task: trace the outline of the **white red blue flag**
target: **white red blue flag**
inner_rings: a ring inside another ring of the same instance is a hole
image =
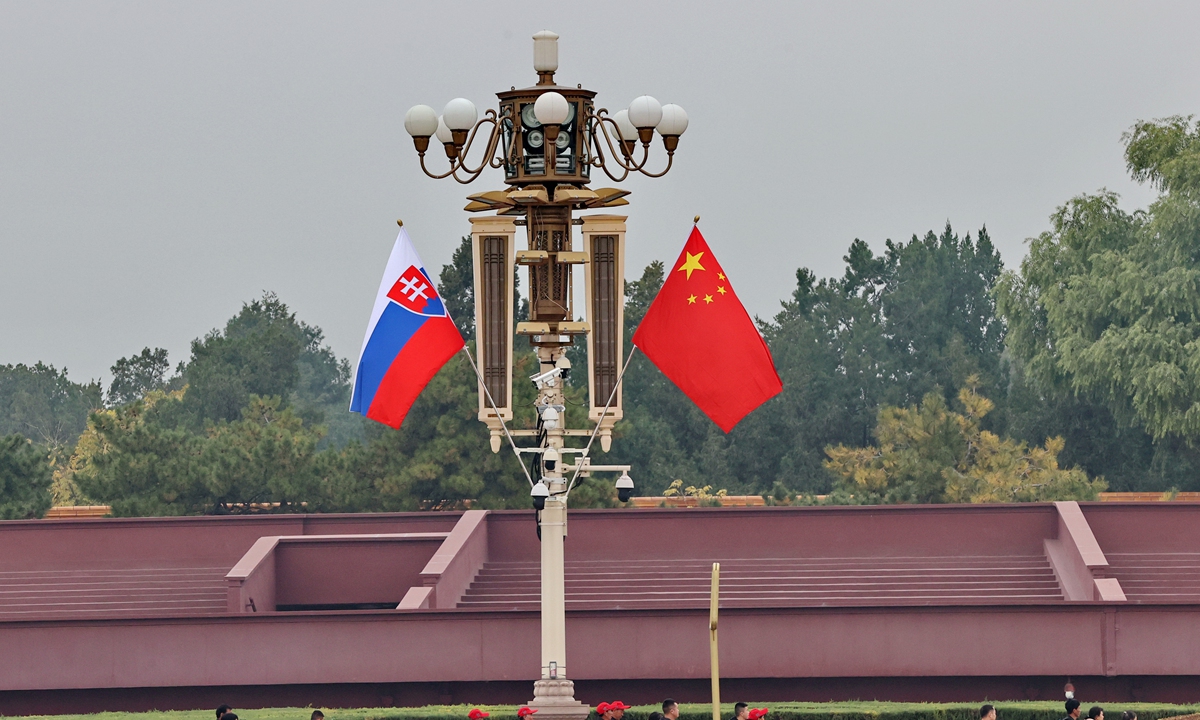
[[[403,227],[396,240],[379,288],[355,373],[351,411],[398,429],[418,395],[437,372],[465,344]]]

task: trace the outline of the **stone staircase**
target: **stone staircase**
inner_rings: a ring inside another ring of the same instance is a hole
[[[721,607],[793,607],[898,604],[909,605],[1002,604],[1032,604],[1063,601],[1063,594],[1047,560],[1042,556],[941,557],[721,559]],[[707,561],[566,561],[566,597],[568,609],[704,608],[709,602],[711,562]],[[482,568],[459,603],[460,608],[507,610],[536,610],[539,605],[540,582],[538,562],[489,562]]]
[[[1109,563],[1107,576],[1118,579],[1129,602],[1155,603],[1166,602],[1200,603],[1200,553],[1105,553]]]
[[[163,568],[0,571],[0,621],[37,620],[68,618],[191,616],[224,614],[227,607],[226,568],[203,567]]]

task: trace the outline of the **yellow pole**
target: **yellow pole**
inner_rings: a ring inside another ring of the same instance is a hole
[[[710,605],[710,652],[712,695],[712,712],[713,720],[722,720],[721,715],[719,681],[719,668],[718,637],[717,632],[718,618],[719,581],[720,563],[713,563],[712,570]]]

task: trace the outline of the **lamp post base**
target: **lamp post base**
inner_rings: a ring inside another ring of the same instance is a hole
[[[537,720],[585,720],[590,713],[591,707],[574,699],[574,683],[568,679],[539,679],[534,683],[534,698],[527,706],[538,710]]]

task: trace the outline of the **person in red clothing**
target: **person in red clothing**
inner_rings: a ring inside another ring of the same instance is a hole
[[[622,720],[624,713],[624,711],[631,708],[631,706],[625,705],[622,701],[618,700],[608,704],[609,715],[612,720]]]
[[[483,718],[487,718],[490,714],[481,710],[478,708],[474,708],[469,711],[468,716],[469,720],[480,720]]]
[[[531,708],[527,706],[523,706],[517,710],[517,716],[519,720],[538,712],[538,710]]]
[[[610,711],[609,710],[609,703],[605,702],[600,702],[595,709],[599,720],[612,720]]]

